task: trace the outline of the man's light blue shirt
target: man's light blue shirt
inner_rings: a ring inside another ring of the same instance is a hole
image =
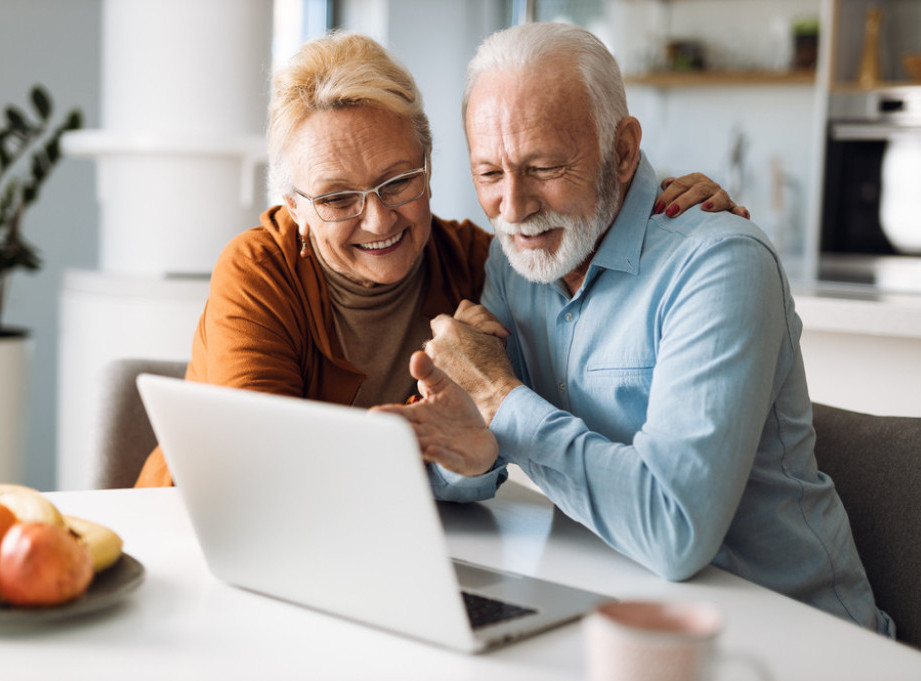
[[[487,264],[487,280],[482,302],[513,334],[507,346],[516,374],[525,383],[506,396],[490,427],[499,441],[502,459],[518,464],[561,510],[597,533],[611,546],[668,579],[686,579],[711,564],[859,624],[892,634],[890,620],[878,611],[851,536],[848,520],[830,479],[816,469],[810,404],[799,346],[801,327],[783,269],[767,237],[750,222],[725,212],[713,214],[692,209],[675,219],[651,214],[658,187],[653,168],[643,156],[619,214],[593,258],[581,288],[571,298],[562,284],[531,284],[512,269],[495,239]],[[491,496],[504,478],[501,462],[490,474],[466,480],[434,470],[431,477],[439,497],[466,500]]]

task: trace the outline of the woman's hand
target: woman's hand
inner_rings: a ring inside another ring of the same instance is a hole
[[[469,395],[433,364],[433,360],[422,352],[415,352],[410,360],[410,372],[417,381],[423,399],[408,405],[384,405],[372,409],[396,414],[405,418],[412,426],[419,442],[423,458],[427,462],[437,463],[447,469],[466,476],[480,475],[490,470],[498,457],[498,446],[494,436],[488,429],[477,407]]]
[[[750,215],[749,211],[743,206],[736,204],[724,189],[718,184],[705,175],[698,173],[692,173],[678,178],[669,177],[662,181],[663,192],[658,196],[653,211],[654,215],[664,213],[669,217],[676,217],[692,206],[702,204],[702,210],[709,212],[729,211],[738,216],[749,219]]]

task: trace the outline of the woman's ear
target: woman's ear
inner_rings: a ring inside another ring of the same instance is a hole
[[[283,196],[283,200],[288,211],[291,216],[295,222],[300,226],[301,222],[299,219],[297,211],[297,204],[293,196],[289,195]]]
[[[642,134],[640,123],[635,117],[627,116],[621,120],[618,125],[614,143],[617,162],[617,179],[622,184],[630,181],[638,165],[640,157],[640,145]]]

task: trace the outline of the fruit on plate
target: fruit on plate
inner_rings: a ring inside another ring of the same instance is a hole
[[[63,518],[57,508],[38,491],[29,487],[15,484],[0,484],[0,503],[13,512],[19,522],[44,522],[61,527],[65,526]]]
[[[7,506],[0,504],[0,541],[6,532],[13,524],[17,522],[17,518],[15,515]]]
[[[71,516],[64,516],[65,523],[74,535],[88,548],[93,560],[94,571],[98,572],[109,567],[117,561],[121,555],[123,543],[119,535],[109,528],[100,524],[84,519]]]
[[[88,548],[65,527],[45,522],[17,522],[7,531],[0,543],[0,599],[12,605],[22,607],[39,607],[60,605],[72,600],[85,592],[93,578],[93,559]]]
[[[0,601],[19,607],[37,607],[58,605],[71,601],[86,591],[96,572],[106,569],[118,560],[122,552],[122,540],[114,531],[98,523],[71,516],[63,516],[55,506],[38,491],[21,485],[0,484]]]

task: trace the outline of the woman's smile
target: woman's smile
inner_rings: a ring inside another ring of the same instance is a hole
[[[390,253],[398,248],[407,230],[403,229],[397,234],[385,240],[356,244],[356,247],[366,253],[374,255],[385,255]]]

